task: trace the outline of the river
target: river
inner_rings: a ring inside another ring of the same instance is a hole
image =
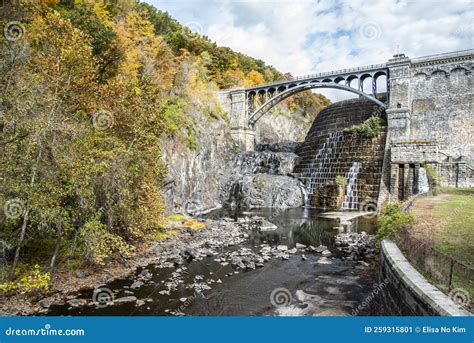
[[[334,238],[338,231],[333,228],[339,225],[335,220],[318,217],[320,212],[305,207],[285,210],[263,209],[249,212],[231,213],[220,211],[209,214],[209,218],[264,216],[279,227],[274,231],[262,231],[255,228],[248,231],[247,239],[238,245],[228,247],[214,255],[198,260],[190,260],[177,267],[157,268],[153,265],[137,270],[136,275],[104,285],[116,300],[101,307],[90,301],[94,298],[93,290],[84,291],[70,297],[77,304],[52,305],[46,315],[207,315],[215,316],[234,315],[377,315],[376,303],[354,311],[370,294],[376,282],[376,271],[365,262],[346,260],[343,254],[336,249]],[[257,254],[263,247],[274,248],[279,246],[291,251],[297,244],[316,247],[322,244],[333,253],[328,257],[300,249],[295,253],[288,254],[288,258],[273,258],[256,269],[234,269],[231,264],[222,263],[219,257],[242,248]],[[353,220],[350,231],[374,233],[374,222],[370,219],[360,217]],[[167,294],[163,286],[171,280],[177,280],[178,286]],[[204,289],[198,292],[189,284],[204,283]],[[142,285],[134,283],[141,274],[147,276]]]

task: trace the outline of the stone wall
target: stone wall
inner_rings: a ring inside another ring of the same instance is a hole
[[[431,284],[408,262],[394,242],[388,240],[384,240],[381,245],[380,266],[380,272],[379,277],[380,281],[383,286],[378,294],[378,300],[381,305],[383,315],[416,316],[466,316],[470,315],[469,313],[456,304],[444,294]]]
[[[449,59],[445,61],[441,60],[435,62],[423,61],[412,63],[410,70],[411,74],[409,96],[411,107],[410,139],[428,139],[436,141],[441,151],[454,158],[464,156],[474,163],[474,117],[473,113],[474,97],[473,67],[472,59],[465,60]]]
[[[392,198],[402,199],[416,192],[416,181],[414,189],[409,187],[410,178],[416,177],[416,172],[419,167],[428,164],[432,165],[438,173],[442,185],[453,187],[474,187],[472,173],[474,162],[474,122],[473,107],[474,103],[473,62],[473,50],[469,50],[435,56],[411,59],[402,54],[396,55],[387,63],[390,73],[390,103],[387,111],[389,131],[391,137],[390,160],[390,194]]]
[[[362,162],[362,167],[357,179],[357,188],[359,196],[359,204],[370,203],[377,203],[380,188],[386,139],[386,126],[382,127],[377,137],[373,138],[366,138],[360,135],[354,135],[343,133],[344,129],[360,123],[377,113],[385,114],[379,107],[365,98],[342,101],[331,105],[321,111],[314,121],[304,142],[298,147],[297,154],[301,157],[301,161],[296,167],[294,171],[295,176],[302,180],[308,189],[310,194],[315,194],[312,204],[319,207],[326,203],[325,208],[334,208],[338,203],[334,198],[335,192],[324,192],[328,185],[334,185],[337,176],[345,177],[354,162]]]
[[[441,184],[442,185],[448,187],[474,187],[474,168],[466,162],[461,160],[462,161],[450,162],[445,162],[439,163],[435,166],[438,168],[438,174]]]
[[[430,166],[436,171],[441,186],[450,187],[474,187],[474,169],[471,164],[467,162],[468,157],[461,157],[453,158],[445,154],[436,142],[432,140],[392,141],[390,155],[390,194],[392,199],[397,199],[402,200],[418,192],[418,171],[420,167]]]

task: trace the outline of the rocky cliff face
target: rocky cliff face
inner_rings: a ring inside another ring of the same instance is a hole
[[[226,167],[226,162],[232,155],[238,151],[232,140],[227,123],[221,119],[211,119],[201,112],[197,111],[191,115],[197,118],[195,128],[198,147],[192,151],[183,141],[163,139],[162,146],[162,160],[168,168],[168,175],[163,188],[166,205],[167,213],[180,212],[192,214],[221,206],[223,201],[220,195],[224,193],[224,187],[230,174]]]
[[[256,143],[259,144],[272,143],[286,141],[294,141],[303,142],[314,118],[310,116],[306,116],[298,112],[292,112],[285,108],[276,107],[262,117],[256,124]]]
[[[297,131],[306,132],[310,125],[305,126],[300,122],[291,123],[291,118],[277,119],[278,125],[274,123],[265,128],[265,142],[273,143],[258,145],[255,152],[239,152],[230,135],[229,127],[225,121],[220,119],[211,120],[198,111],[192,115],[199,118],[196,125],[197,150],[188,149],[185,143],[175,140],[162,140],[162,160],[168,167],[168,176],[163,187],[167,213],[179,212],[198,214],[227,205],[245,208],[260,207],[296,207],[304,204],[304,195],[299,181],[290,176],[297,162],[298,157],[294,152],[298,145],[296,142],[280,142],[287,139],[285,132],[290,137],[297,137]],[[290,123],[287,128],[284,123]]]
[[[305,193],[299,180],[293,178],[291,174],[299,158],[291,149],[298,145],[291,144],[277,144],[257,146],[258,151],[252,152],[244,152],[234,155],[229,166],[232,166],[233,174],[230,184],[230,189],[228,205],[231,207],[238,207],[246,209],[260,207],[275,207],[279,208],[296,207],[304,205]],[[278,147],[285,151],[277,151]],[[272,148],[273,151],[267,150]]]
[[[208,116],[204,105],[195,104],[188,116],[195,118],[195,129],[198,146],[195,150],[189,149],[186,144],[177,140],[163,139],[162,146],[162,160],[168,167],[168,176],[163,188],[168,213],[179,212],[197,214],[226,205],[248,207],[294,207],[303,205],[304,196],[299,181],[290,176],[298,160],[295,151],[298,147],[298,141],[303,142],[315,116],[306,115],[300,110],[291,111],[287,105],[278,106],[262,117],[256,125],[256,152],[240,152],[231,137],[229,125],[224,119],[213,119]]]

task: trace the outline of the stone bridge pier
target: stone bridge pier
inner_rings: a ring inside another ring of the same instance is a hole
[[[231,134],[233,139],[242,151],[253,151],[255,146],[255,129],[249,124],[247,94],[245,88],[238,88],[230,90],[217,92],[218,98],[224,110],[229,114],[230,120]]]

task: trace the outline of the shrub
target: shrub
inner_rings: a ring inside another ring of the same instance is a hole
[[[32,270],[27,271],[18,281],[7,282],[0,285],[0,290],[5,293],[10,293],[17,292],[21,294],[26,294],[31,293],[34,291],[47,291],[49,287],[50,277],[50,273],[41,273],[39,265],[35,265]]]
[[[404,213],[399,203],[388,203],[383,207],[381,215],[378,220],[377,225],[378,230],[376,235],[378,242],[389,236],[395,233],[402,228],[409,228],[415,223],[415,219],[412,215]]]
[[[380,128],[382,124],[382,119],[377,116],[373,116],[368,119],[360,124],[354,125],[349,128],[343,130],[344,133],[349,134],[353,134],[360,135],[367,138],[373,138],[377,136],[380,131]]]
[[[103,265],[106,258],[119,255],[126,258],[131,257],[133,254],[132,246],[126,243],[124,239],[107,231],[107,227],[98,220],[91,220],[84,225],[80,230],[80,235],[86,247],[86,257],[89,262],[98,265]]]
[[[346,184],[346,178],[344,176],[340,175],[338,175],[335,180],[337,185],[342,186],[340,187],[344,187]]]

